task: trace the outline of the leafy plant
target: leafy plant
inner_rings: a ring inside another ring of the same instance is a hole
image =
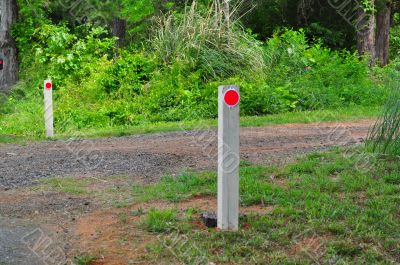
[[[118,51],[119,57],[115,57],[115,39],[103,28],[87,24],[78,26],[65,23],[55,23],[51,14],[42,0],[33,0],[33,12],[37,12],[42,21],[29,16],[30,10],[23,4],[20,14],[23,21],[19,21],[14,28],[21,59],[21,80],[7,98],[3,98],[0,108],[0,132],[8,138],[13,137],[43,137],[43,100],[42,89],[44,79],[52,78],[54,86],[54,112],[56,133],[62,133],[132,126],[145,126],[149,123],[217,118],[217,87],[222,84],[238,84],[241,88],[241,115],[261,115],[308,110],[327,109],[357,105],[372,106],[382,104],[387,94],[386,86],[391,77],[386,69],[371,69],[355,55],[346,51],[332,51],[316,40],[308,41],[304,30],[281,29],[264,43],[257,41],[251,30],[244,30],[239,22],[237,9],[233,7],[232,22],[228,27],[222,7],[215,1],[193,1],[190,6],[174,1],[163,3],[163,10],[172,10],[164,15],[156,14],[159,19],[148,42],[143,45],[136,44]],[[154,11],[151,6],[130,17],[129,23],[139,23]],[[145,5],[149,0],[135,0],[129,8],[123,0],[121,8],[125,10]],[[393,63],[387,69],[397,70]]]
[[[142,93],[143,86],[151,80],[156,66],[152,58],[149,57],[142,53],[137,53],[133,54],[128,52],[123,52],[118,59],[106,72],[100,83],[107,93],[113,95],[113,97],[122,98],[126,97],[130,98]]]

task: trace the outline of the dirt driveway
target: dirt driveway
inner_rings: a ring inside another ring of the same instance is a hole
[[[118,214],[113,211],[104,218],[104,211],[98,214],[95,212],[104,209],[104,205],[91,195],[77,196],[51,191],[37,190],[35,185],[38,180],[50,177],[74,177],[83,178],[87,177],[103,179],[120,176],[135,182],[153,182],[166,174],[173,174],[186,169],[216,169],[217,139],[217,131],[212,129],[208,130],[189,131],[88,140],[78,139],[50,141],[20,145],[0,145],[0,264],[53,264],[57,258],[64,261],[79,250],[82,242],[96,242],[96,231],[91,215],[97,216],[96,220],[103,221],[104,229],[116,222]],[[363,142],[373,121],[363,120],[356,122],[324,123],[312,124],[296,124],[261,127],[250,127],[241,129],[241,159],[251,163],[270,164],[280,164],[301,154],[336,146],[359,144]],[[76,235],[83,223],[92,230],[83,229],[80,238]],[[108,263],[103,264],[127,264],[123,262]],[[89,230],[94,232],[86,235]],[[118,253],[124,258],[124,253]]]
[[[83,176],[101,177],[116,176],[128,176],[134,179],[141,180],[148,182],[157,180],[160,176],[170,173],[175,173],[184,169],[212,169],[216,167],[217,146],[217,131],[213,129],[184,132],[168,133],[88,140],[82,139],[73,139],[65,141],[51,141],[29,144],[24,146],[18,145],[0,145],[0,187],[7,189],[30,185],[39,179],[50,177]],[[281,125],[277,126],[257,127],[250,127],[241,129],[241,159],[249,162],[256,163],[282,162],[296,155],[337,145],[342,146],[362,142],[367,133],[373,121],[367,120],[355,122]]]

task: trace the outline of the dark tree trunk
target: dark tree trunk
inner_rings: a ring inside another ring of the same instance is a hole
[[[17,5],[16,0],[1,0],[0,5],[0,60],[0,64],[2,61],[2,65],[3,69],[0,72],[0,91],[7,91],[17,82],[18,78],[18,71],[17,52],[15,42],[11,36],[11,28],[12,24],[16,21],[17,17]]]
[[[390,25],[391,9],[391,5],[389,1],[378,13],[376,19],[377,23],[376,48],[376,55],[379,62],[381,66],[386,66],[389,62],[389,55],[390,33]]]
[[[370,65],[374,65],[376,60],[375,39],[375,17],[374,12],[366,13],[361,7],[358,12],[358,16],[356,30],[357,28],[357,48],[359,55],[368,55],[371,57],[370,61]]]
[[[126,34],[126,20],[116,17],[114,17],[113,22],[113,27],[112,33],[113,31],[113,36],[118,37],[118,43],[117,41],[118,47],[122,47],[124,43]]]

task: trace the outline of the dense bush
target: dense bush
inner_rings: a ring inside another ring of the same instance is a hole
[[[251,88],[249,94],[246,90],[247,101],[242,102],[246,114],[264,114],[295,110],[308,110],[337,107],[356,104],[378,104],[382,102],[386,94],[385,89],[370,78],[372,74],[366,62],[360,61],[357,56],[346,51],[340,52],[332,51],[318,43],[311,46],[307,43],[304,31],[297,31],[287,30],[280,34],[276,34],[265,44],[265,58],[268,71],[266,72],[264,84],[259,84],[255,87]]]
[[[79,129],[143,124],[149,122],[212,118],[217,117],[217,87],[222,84],[237,84],[241,86],[242,100],[242,115],[260,115],[291,111],[333,108],[349,105],[374,105],[383,103],[387,93],[386,85],[390,78],[389,71],[397,66],[394,64],[383,69],[370,69],[365,61],[346,51],[332,51],[317,41],[309,44],[304,31],[281,30],[263,44],[257,41],[234,21],[229,29],[224,26],[221,11],[213,4],[210,10],[197,10],[194,5],[183,14],[171,14],[164,17],[151,38],[142,48],[121,49],[115,57],[114,50],[115,39],[109,37],[103,29],[98,27],[82,26],[73,32],[65,25],[41,24],[32,32],[30,48],[24,40],[19,40],[23,57],[32,59],[24,61],[22,68],[22,79],[0,110],[0,133],[24,135],[42,135],[44,129],[42,123],[42,85],[45,78],[52,78],[55,85],[54,97],[55,125],[58,132]]]
[[[195,0],[183,15],[170,14],[160,19],[155,33],[152,39],[151,43],[156,54],[164,63],[169,64],[179,61],[188,65],[192,71],[199,71],[204,79],[210,80],[229,77],[237,75],[243,75],[250,70],[252,74],[262,72],[265,68],[262,51],[260,43],[242,29],[237,20],[233,20],[230,27],[226,26],[223,10],[217,0],[213,2],[208,11],[203,13],[199,8],[197,2]]]
[[[156,67],[156,65],[151,58],[147,57],[143,53],[133,54],[126,51],[121,54],[119,59],[109,68],[107,70],[105,75],[100,82],[101,85],[107,93],[117,98],[132,97],[142,93],[143,85],[147,84],[152,78],[153,73]]]

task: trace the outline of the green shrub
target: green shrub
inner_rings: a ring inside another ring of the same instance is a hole
[[[265,67],[260,43],[252,36],[244,31],[237,20],[233,20],[230,27],[226,25],[222,8],[218,1],[214,1],[205,13],[201,11],[197,1],[193,1],[192,5],[186,9],[183,15],[170,14],[164,17],[159,21],[156,31],[151,39],[151,44],[158,58],[168,65],[172,64],[177,61],[182,62],[188,65],[190,70],[195,72],[199,71],[202,77],[207,80],[232,77],[238,75],[245,75],[247,71],[254,73],[262,73]],[[236,15],[232,13],[232,18]]]
[[[44,128],[38,124],[43,124],[43,80],[49,78],[53,80],[54,86],[54,97],[55,125],[57,133],[68,129],[77,129],[107,125],[110,121],[104,113],[105,94],[98,85],[100,77],[104,75],[104,71],[110,64],[108,58],[109,53],[114,45],[114,39],[104,37],[105,29],[88,26],[84,26],[86,35],[80,36],[74,34],[64,25],[57,26],[45,23],[36,29],[31,37],[35,42],[31,45],[30,50],[26,48],[22,51],[35,55],[21,54],[22,57],[33,57],[34,59],[22,65],[23,69],[22,80],[18,84],[0,110],[6,115],[2,116],[0,122],[0,132],[6,134],[14,134],[28,136],[39,136],[43,134]]]
[[[34,35],[37,39],[36,43],[33,47],[35,51],[36,64],[48,64],[50,69],[47,72],[48,77],[51,77],[55,83],[63,84],[66,76],[74,76],[77,80],[86,76],[88,72],[88,68],[82,68],[81,65],[86,62],[91,62],[98,61],[98,58],[108,54],[113,50],[115,40],[110,38],[102,38],[101,36],[107,32],[102,27],[94,27],[89,29],[87,35],[83,36],[77,36],[71,33],[66,26],[56,26],[46,24],[39,29]]]
[[[276,35],[267,42],[266,51],[267,65],[270,70],[268,74],[267,81],[271,86],[283,88],[279,90],[290,95],[291,106],[295,105],[296,109],[315,109],[340,106],[352,104],[365,104],[382,103],[385,94],[382,89],[376,87],[372,80],[369,77],[369,72],[367,64],[362,61],[360,62],[357,56],[346,52],[334,52],[317,43],[311,46],[308,45],[303,30],[297,31],[287,30],[280,35]]]
[[[183,16],[168,15],[162,25],[151,39],[153,43],[150,50],[123,49],[119,51],[120,56],[111,60],[110,54],[114,44],[114,39],[107,38],[103,29],[83,26],[79,33],[71,33],[67,26],[42,25],[33,33],[31,49],[33,60],[24,64],[20,82],[0,108],[0,134],[38,137],[43,135],[43,79],[53,78],[55,126],[57,133],[95,128],[136,125],[152,122],[190,120],[217,117],[217,88],[223,84],[238,84],[241,88],[241,115],[264,115],[291,111],[333,108],[349,105],[376,105],[382,103],[387,93],[386,87],[397,67],[395,62],[385,69],[375,68],[370,70],[366,63],[348,52],[334,52],[317,43],[308,44],[304,31],[285,30],[275,34],[263,47],[234,22],[228,37],[225,26],[220,25],[215,29],[213,23],[222,20],[220,13],[214,14],[209,10],[197,12],[195,3]],[[53,35],[49,42],[45,39],[47,35]],[[230,43],[223,44],[228,38]],[[204,60],[205,56],[214,57]]]
[[[297,96],[289,90],[288,85],[280,87],[272,87],[265,83],[256,83],[238,82],[241,86],[241,100],[242,112],[246,115],[258,115],[278,113],[290,111],[295,110],[297,101]]]
[[[113,65],[106,70],[105,76],[101,79],[100,83],[106,92],[117,98],[132,97],[141,93],[144,85],[152,79],[153,71],[155,70],[156,66],[152,58],[147,57],[142,53],[134,53],[134,54],[124,51]]]

